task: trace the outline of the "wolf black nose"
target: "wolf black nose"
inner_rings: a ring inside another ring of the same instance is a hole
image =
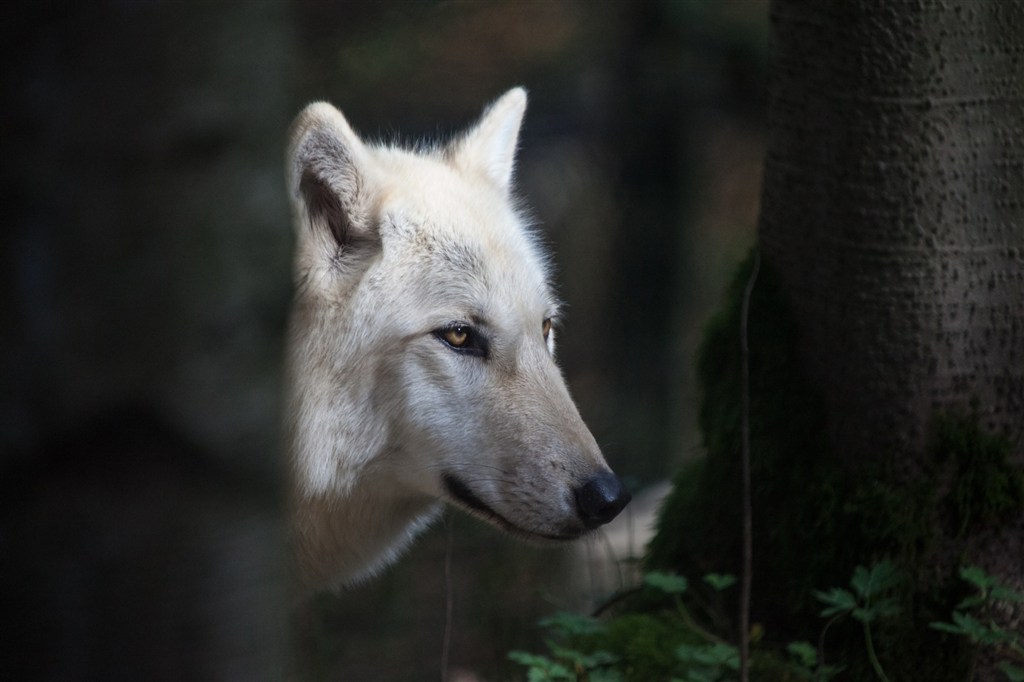
[[[616,475],[610,472],[605,472],[597,475],[588,480],[584,485],[576,489],[575,494],[577,505],[581,519],[588,528],[595,528],[614,519],[632,498]]]

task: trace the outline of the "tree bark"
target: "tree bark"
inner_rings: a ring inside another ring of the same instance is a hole
[[[1014,442],[1013,460],[1022,462],[1024,413],[1024,2],[970,0],[881,3],[823,3],[816,0],[774,0],[771,11],[774,57],[760,239],[765,259],[778,271],[801,328],[801,347],[808,375],[824,394],[831,437],[841,461],[847,466],[897,453],[912,472],[926,446],[931,420],[939,412],[965,410],[972,400],[979,404],[983,425]]]
[[[840,467],[855,475],[866,464],[886,464],[903,482],[928,475],[935,421],[940,415],[976,412],[981,428],[1010,442],[1009,461],[1018,472],[1024,463],[1024,2],[997,0],[820,3],[816,0],[774,0],[771,11],[773,54],[768,143],[759,234],[764,261],[779,275],[783,292],[798,322],[803,370],[824,401],[829,439]],[[1019,588],[1024,584],[1024,516],[1019,507],[996,525],[948,535],[930,571],[953,576],[957,562],[975,562]],[[982,658],[976,679],[997,679],[999,674]],[[1021,609],[1007,617],[1020,627]]]

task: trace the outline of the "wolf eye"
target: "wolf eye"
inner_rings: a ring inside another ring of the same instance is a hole
[[[451,346],[457,348],[461,348],[465,346],[469,340],[470,336],[469,328],[465,326],[460,325],[443,330],[443,339]]]
[[[550,335],[552,328],[553,323],[551,318],[547,318],[543,320],[542,331],[544,340],[547,341]]]
[[[475,331],[471,326],[457,323],[434,331],[434,335],[449,347],[456,351],[478,356],[485,356],[487,351],[486,340]]]

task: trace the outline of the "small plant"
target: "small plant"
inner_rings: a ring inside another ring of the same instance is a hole
[[[653,675],[682,682],[724,682],[734,679],[738,664],[738,649],[695,621],[682,597],[689,589],[689,581],[681,575],[653,572],[646,575],[642,587],[668,598],[674,608],[647,613],[625,613],[605,621],[569,613],[560,613],[539,622],[554,637],[546,642],[549,653],[545,655],[516,651],[509,653],[509,659],[527,667],[529,682],[556,681],[618,682],[628,680],[649,679]],[[736,581],[732,576],[709,574],[703,581],[715,590],[725,590]]]
[[[622,682],[622,676],[616,669],[606,667],[615,662],[616,658],[606,652],[599,652],[588,654],[559,647],[553,647],[553,653],[557,659],[520,651],[509,652],[509,659],[528,667],[527,682],[551,682],[560,681],[575,682],[579,680],[587,680],[591,682]],[[569,660],[568,665],[555,659]]]
[[[960,569],[959,576],[973,587],[974,593],[963,600],[957,605],[952,615],[952,622],[934,622],[930,624],[933,629],[968,638],[974,645],[992,647],[1003,660],[997,666],[1011,682],[1024,682],[1024,632],[1006,630],[998,626],[995,617],[1001,607],[1014,603],[1024,603],[1024,595],[1010,588],[977,566],[969,566]]]
[[[818,650],[808,642],[798,641],[790,643],[787,647],[787,651],[793,659],[796,674],[803,679],[815,682],[826,682],[832,679],[845,669],[841,666],[835,666],[825,665],[821,659]]]
[[[676,656],[683,666],[682,677],[674,677],[673,682],[680,680],[686,682],[718,682],[728,679],[734,679],[731,673],[739,670],[739,654],[736,647],[728,644],[715,642],[695,645],[681,645],[676,650]]]
[[[566,681],[571,682],[625,682],[659,680],[678,682],[733,682],[739,678],[739,648],[717,634],[714,628],[700,623],[688,606],[688,601],[699,607],[701,600],[684,576],[668,573],[652,572],[645,575],[642,585],[633,592],[645,591],[660,598],[655,601],[667,606],[647,612],[624,612],[603,620],[569,613],[559,613],[541,620],[540,625],[552,636],[546,643],[548,654],[514,651],[509,654],[510,659],[526,667],[528,682]],[[828,682],[843,668],[824,665],[814,648],[803,642],[790,643],[785,654],[759,643],[752,662],[752,671],[758,673],[757,679],[807,680],[813,682]],[[727,590],[737,582],[735,576],[711,573],[701,581],[715,592]],[[760,643],[760,626],[753,628],[752,641]],[[702,616],[715,620],[706,606],[701,607]]]
[[[825,592],[819,591],[815,592],[816,598],[826,605],[820,616],[831,618],[825,629],[842,617],[849,616],[861,623],[867,654],[873,669],[880,680],[890,682],[876,654],[872,633],[872,622],[882,618],[894,615],[899,612],[898,606],[890,594],[900,581],[899,573],[891,562],[884,561],[869,568],[857,565],[850,583],[852,591],[840,588],[833,588]]]
[[[616,656],[600,650],[589,653],[567,647],[553,641],[547,641],[552,657],[520,651],[513,651],[508,654],[509,659],[528,668],[528,682],[543,682],[587,680],[591,682],[621,682],[622,678],[611,666],[619,660]],[[596,619],[572,613],[560,612],[538,622],[542,627],[553,633],[560,639],[571,640],[601,633],[605,630],[605,625]]]
[[[733,673],[739,670],[739,653],[737,648],[698,624],[686,608],[682,595],[688,590],[688,580],[683,576],[657,572],[651,572],[645,576],[645,584],[671,596],[679,618],[691,632],[700,637],[697,642],[680,644],[674,651],[680,666],[678,673],[682,677],[673,677],[673,682],[680,680],[687,682],[716,682],[734,678]],[[723,590],[735,583],[735,577],[709,573],[703,580],[716,590]]]

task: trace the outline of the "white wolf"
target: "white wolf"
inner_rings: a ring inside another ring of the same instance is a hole
[[[546,261],[516,206],[511,187],[516,146],[526,102],[525,91],[517,87],[496,101],[470,131],[446,146],[409,150],[363,143],[340,112],[327,103],[312,103],[298,116],[291,134],[286,175],[296,223],[295,298],[289,332],[290,523],[301,577],[308,587],[335,587],[367,578],[388,564],[449,502],[513,534],[528,538],[570,540],[614,518],[630,499],[581,419],[553,357],[558,307],[547,280]]]

